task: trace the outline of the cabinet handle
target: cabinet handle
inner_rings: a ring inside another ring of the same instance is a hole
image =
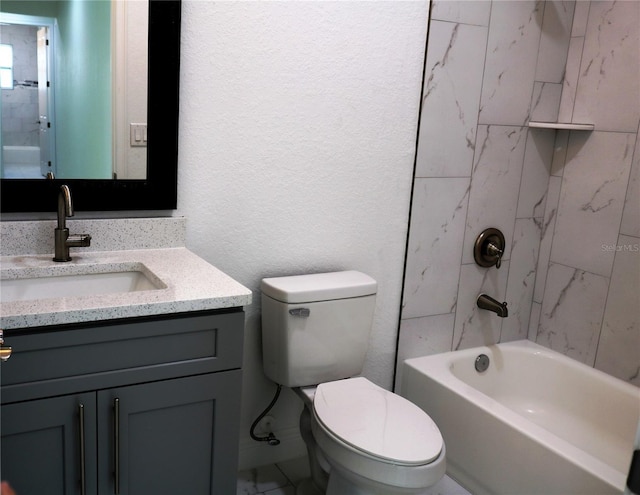
[[[85,452],[85,435],[84,412],[84,406],[81,402],[78,406],[79,423],[80,461],[80,481],[81,495],[86,495],[86,475]]]
[[[10,347],[0,347],[0,360],[5,361],[7,361],[11,356],[12,352],[12,348]]]
[[[115,495],[119,495],[120,491],[120,471],[119,467],[120,462],[119,453],[119,409],[120,407],[119,402],[119,398],[115,398],[113,403],[114,417],[114,475],[115,491]]]
[[[5,361],[7,361],[10,357],[12,352],[12,348],[10,347],[0,347],[0,360]],[[4,334],[2,329],[0,329],[0,345],[4,344]]]

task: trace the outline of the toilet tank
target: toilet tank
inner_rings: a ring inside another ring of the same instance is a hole
[[[364,273],[353,271],[336,272],[262,279],[261,285],[262,297],[262,335],[264,371],[271,380],[288,387],[306,386],[358,375],[362,370],[368,346],[374,311],[377,286],[376,281]]]

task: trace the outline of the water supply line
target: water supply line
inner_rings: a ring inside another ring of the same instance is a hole
[[[277,439],[273,433],[274,432],[269,432],[266,436],[260,437],[256,436],[254,431],[258,424],[268,413],[272,409],[279,397],[282,388],[282,384],[277,384],[277,388],[274,396],[271,402],[266,408],[256,419],[253,423],[250,429],[250,435],[253,440],[261,442],[265,441],[271,446],[276,446],[280,444],[280,440]]]

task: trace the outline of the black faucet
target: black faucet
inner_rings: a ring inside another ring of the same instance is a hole
[[[91,236],[87,234],[70,235],[69,230],[66,226],[66,217],[72,217],[74,214],[70,190],[67,185],[61,185],[58,197],[57,218],[57,227],[54,231],[54,240],[55,244],[53,261],[64,262],[71,260],[69,249],[71,247],[85,247],[90,246]]]

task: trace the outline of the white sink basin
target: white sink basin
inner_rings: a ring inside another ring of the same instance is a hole
[[[58,268],[54,267],[45,272],[41,270],[32,270],[20,269],[2,273],[0,281],[0,303],[68,297],[91,296],[118,293],[126,293],[167,288],[164,284],[141,264],[134,263],[116,265],[93,265],[74,267],[70,270],[65,267]],[[68,273],[82,268],[90,270],[90,273]]]

